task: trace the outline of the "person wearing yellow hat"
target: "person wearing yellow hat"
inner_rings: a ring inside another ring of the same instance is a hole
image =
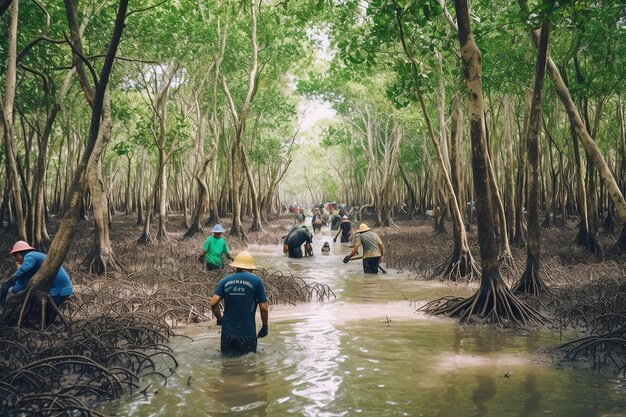
[[[379,264],[381,259],[384,255],[384,246],[379,236],[368,227],[365,223],[361,223],[357,231],[355,244],[352,252],[343,259],[343,262],[346,263],[357,253],[360,246],[363,246],[363,261],[362,259],[364,273],[370,273],[377,274],[379,269]]]
[[[210,301],[210,305],[217,320],[217,324],[222,326],[220,349],[223,355],[230,356],[238,356],[257,351],[257,339],[268,335],[268,302],[263,283],[259,277],[251,272],[256,269],[253,258],[248,251],[241,251],[229,265],[234,268],[236,272],[220,280]],[[256,332],[255,316],[258,305],[262,322],[260,332]],[[219,305],[222,298],[224,302],[224,311],[222,315]]]

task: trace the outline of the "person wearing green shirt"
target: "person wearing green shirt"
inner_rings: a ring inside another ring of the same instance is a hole
[[[213,236],[208,237],[203,246],[202,255],[209,271],[213,270],[222,269],[223,267],[222,255],[226,255],[226,257],[232,261],[233,259],[230,254],[228,246],[225,239],[220,236],[224,231],[223,227],[219,224],[216,224],[212,230]]]

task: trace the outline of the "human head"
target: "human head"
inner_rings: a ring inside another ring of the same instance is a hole
[[[21,263],[23,261],[24,255],[30,251],[31,251],[36,249],[32,247],[26,242],[21,240],[19,241],[18,241],[14,244],[12,249],[9,253],[9,255],[14,255],[15,258],[17,262]]]
[[[357,233],[361,233],[366,232],[372,229],[365,224],[366,223],[361,223],[358,228]]]
[[[230,266],[237,269],[247,270],[251,271],[256,269],[252,255],[248,251],[244,251],[240,252],[231,263]]]
[[[221,233],[222,233],[225,231],[223,227],[219,224],[217,224],[213,227],[212,231],[216,237],[220,237]]]

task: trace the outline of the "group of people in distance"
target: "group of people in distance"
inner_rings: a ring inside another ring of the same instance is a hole
[[[385,249],[380,237],[374,232],[365,223],[361,223],[354,236],[354,244],[352,252],[344,258],[344,264],[357,255],[359,248],[363,247],[363,273],[377,273],[380,268],[380,263],[383,258]],[[295,225],[283,239],[283,253],[287,253],[290,258],[301,258],[305,256],[312,256],[312,244],[313,234],[305,224],[306,215],[303,208],[299,208],[295,215]],[[340,234],[340,243],[350,243],[352,236],[352,229],[350,220],[344,210],[328,214],[331,210],[325,211],[322,206],[322,214],[319,207],[314,207],[311,219],[314,233],[318,233],[323,225],[327,225],[330,218],[331,230],[338,230],[332,241],[335,243]],[[330,246],[326,243],[322,248],[322,253],[330,253]],[[335,225],[333,225],[334,219],[339,219]],[[304,244],[304,254],[301,248]],[[327,214],[326,220],[323,214]]]

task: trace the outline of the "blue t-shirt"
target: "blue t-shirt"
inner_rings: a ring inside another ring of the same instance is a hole
[[[232,336],[248,339],[252,338],[256,338],[256,332],[255,315],[258,304],[267,302],[266,296],[263,284],[260,278],[249,272],[237,272],[226,277],[221,280],[216,287],[215,294],[223,298],[225,307],[222,322],[222,332]]]
[[[16,278],[16,282],[12,288],[12,292],[17,293],[25,289],[29,281],[35,274],[38,271],[46,257],[46,255],[40,252],[32,251],[25,254],[23,262],[14,275]],[[73,294],[72,285],[69,276],[62,266],[60,267],[55,277],[50,290],[50,296],[68,296]]]

